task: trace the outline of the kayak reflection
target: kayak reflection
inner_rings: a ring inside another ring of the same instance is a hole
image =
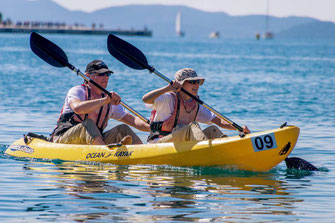
[[[78,221],[109,219],[131,221],[155,221],[160,220],[171,221],[177,219],[181,221],[197,221],[205,219],[209,221],[224,221],[229,215],[229,220],[242,221],[247,215],[249,220],[255,220],[266,214],[283,214],[287,216],[294,216],[294,203],[304,201],[290,196],[292,190],[283,177],[280,181],[277,172],[259,173],[224,169],[217,167],[195,168],[187,168],[167,166],[141,166],[137,165],[125,166],[80,163],[70,162],[51,163],[29,162],[24,167],[27,176],[41,179],[48,183],[37,190],[44,191],[45,195],[40,196],[37,202],[32,202],[27,209],[42,211],[41,215],[47,212],[64,217],[64,211],[69,214],[65,218]],[[303,185],[299,185],[300,190]],[[40,205],[46,203],[50,205]]]

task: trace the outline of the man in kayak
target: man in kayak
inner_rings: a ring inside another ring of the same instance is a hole
[[[208,109],[199,104],[189,96],[181,91],[181,87],[198,98],[198,91],[200,86],[204,83],[205,79],[197,75],[196,71],[190,68],[185,68],[175,72],[175,79],[172,84],[149,92],[142,97],[143,101],[150,106],[153,110],[151,114],[150,134],[148,138],[148,143],[163,142],[177,142],[199,140],[204,140],[223,137],[226,137],[217,126],[221,127],[226,129],[235,130],[235,128],[225,121],[218,117]],[[213,123],[218,126],[212,125],[202,131],[198,123],[199,122],[207,124]],[[251,131],[245,126],[243,126],[243,132],[248,134]]]
[[[150,131],[149,125],[137,117],[135,117],[125,111],[125,109],[120,105],[121,97],[115,92],[111,91],[111,97],[105,94],[98,88],[89,82],[71,88],[68,92],[56,127],[51,135],[53,142],[71,144],[87,144],[100,145],[116,143],[129,144],[143,144],[140,139],[128,125],[132,126],[142,131]],[[85,73],[91,79],[103,88],[107,88],[109,77],[112,72],[102,60],[94,60],[87,65]],[[108,131],[104,132],[110,118],[126,123],[117,126]]]

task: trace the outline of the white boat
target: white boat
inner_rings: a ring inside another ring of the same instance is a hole
[[[269,31],[269,0],[267,0],[266,10],[267,10],[266,14],[265,29],[265,33],[263,34],[263,38],[266,39],[272,39],[274,38],[274,34],[273,33]]]
[[[273,39],[274,37],[273,33],[271,32],[265,32],[263,36],[264,39]]]
[[[177,35],[181,37],[185,35],[183,31],[181,29],[181,12],[178,12],[176,16],[175,30]]]
[[[217,39],[220,38],[220,33],[218,32],[212,32],[211,34],[210,32],[209,38],[213,39]]]

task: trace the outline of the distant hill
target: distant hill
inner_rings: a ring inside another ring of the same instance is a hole
[[[78,11],[71,11],[64,8],[50,0],[0,0],[0,11],[3,15],[3,19],[10,18],[14,21],[37,20],[42,21],[65,22],[69,24],[79,23],[89,26],[93,23],[100,24],[104,24],[105,28],[142,29],[145,27],[153,31],[154,36],[175,36],[174,27],[176,14],[180,11],[182,14],[182,28],[186,36],[193,37],[197,36],[206,37],[213,31],[218,31],[223,38],[254,38],[257,32],[263,33],[265,26],[265,15],[231,16],[223,12],[206,12],[183,6],[143,5],[131,5],[119,7],[112,7],[99,10],[89,13]],[[269,21],[270,31],[274,32],[276,38],[335,38],[335,23],[329,22],[323,22],[312,18],[304,17],[288,17],[284,18],[270,17]]]
[[[328,22],[314,21],[316,22],[307,23],[295,26],[289,29],[282,31],[277,34],[278,38],[292,38],[297,39],[304,38],[317,39],[315,38],[330,39],[335,39],[335,26],[333,22]]]

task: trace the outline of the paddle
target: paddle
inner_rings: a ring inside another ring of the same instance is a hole
[[[107,42],[108,50],[112,56],[113,56],[121,62],[129,67],[134,69],[141,70],[146,69],[155,74],[170,84],[174,83],[172,81],[159,72],[153,67],[149,65],[147,60],[144,54],[138,49],[136,47],[112,34],[109,34]],[[244,137],[243,128],[215,110],[201,100],[190,93],[183,88],[180,90],[202,105],[214,113],[219,117],[227,122],[237,129],[240,133],[240,137]]]
[[[62,68],[63,67],[67,67],[85,79],[86,81],[91,83],[102,91],[106,94],[111,97],[111,93],[84,74],[80,70],[75,68],[73,65],[68,62],[68,59],[64,51],[58,46],[52,42],[40,35],[32,31],[30,38],[30,45],[33,52],[43,60],[49,64],[53,66]],[[126,108],[145,122],[149,123],[151,122],[141,115],[125,103],[121,101],[120,104]]]
[[[307,171],[318,171],[319,169],[307,161],[301,158],[295,157],[288,158],[288,156],[285,160],[286,165],[288,169],[309,170]]]

